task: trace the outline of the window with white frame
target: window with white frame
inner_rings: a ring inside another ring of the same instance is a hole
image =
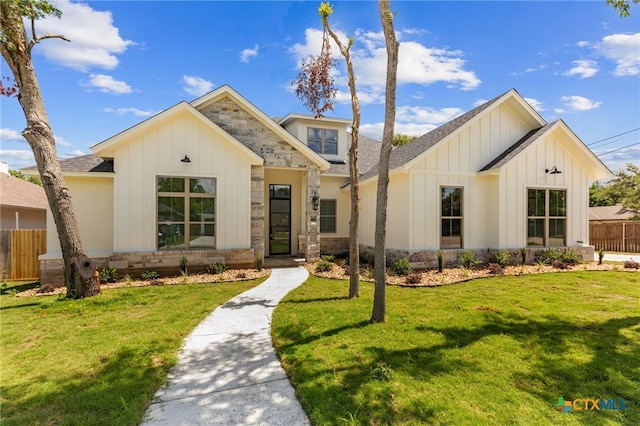
[[[527,246],[562,246],[566,245],[566,231],[567,213],[566,215],[567,195],[566,190],[544,189],[528,189],[527,220]]]
[[[336,233],[336,200],[324,200],[320,200],[320,233]]]
[[[157,177],[157,244],[158,250],[205,249],[215,248],[215,234],[216,182],[215,178]]]
[[[441,229],[440,246],[442,249],[463,248],[462,232],[463,220],[463,187],[441,187]]]
[[[308,128],[307,143],[310,148],[314,151],[321,154],[329,154],[338,155],[338,131],[331,129],[312,128]]]

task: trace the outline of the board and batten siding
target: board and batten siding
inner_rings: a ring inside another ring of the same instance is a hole
[[[72,196],[72,202],[77,220],[84,252],[91,256],[99,256],[111,254],[113,244],[113,183],[112,174],[108,176],[93,177],[79,176],[65,176],[65,181]],[[46,253],[42,257],[51,258],[60,258],[62,254],[58,235],[53,217],[48,207],[47,212],[47,229],[52,231],[47,233],[46,242]]]
[[[114,185],[114,252],[155,251],[157,243],[156,176],[195,177],[216,177],[216,249],[250,248],[251,180],[251,162],[247,155],[214,132],[187,112],[181,112],[170,117],[154,126],[137,133],[129,140],[119,144],[114,151],[115,180]],[[189,164],[180,161],[187,154],[191,160]]]

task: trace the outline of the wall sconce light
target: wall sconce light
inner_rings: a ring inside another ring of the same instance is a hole
[[[190,159],[186,154],[183,159],[179,160],[184,163],[190,163],[191,161]]]
[[[319,208],[319,196],[315,192],[314,195],[312,196],[312,200],[313,210],[317,211]]]
[[[559,174],[563,173],[559,170],[558,170],[556,166],[552,166],[554,167],[551,169],[545,169],[545,173],[550,174]]]

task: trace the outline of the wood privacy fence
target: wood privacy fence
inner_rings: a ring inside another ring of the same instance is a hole
[[[590,245],[595,246],[595,250],[603,249],[606,251],[610,251],[636,253],[640,253],[640,221],[629,221],[625,222],[589,224]]]
[[[4,230],[0,231],[0,273],[3,279],[17,280],[40,279],[40,267],[38,256],[46,252],[46,230],[38,229],[33,230]]]

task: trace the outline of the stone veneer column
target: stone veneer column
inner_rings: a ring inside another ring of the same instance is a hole
[[[319,260],[320,254],[319,225],[319,220],[320,210],[313,210],[313,203],[312,198],[314,194],[320,195],[320,176],[319,171],[316,165],[309,163],[307,170],[307,175],[306,212],[306,262],[313,262]]]
[[[259,255],[264,260],[264,241],[265,219],[264,192],[264,184],[265,174],[263,166],[251,166],[251,247],[253,248],[255,255]]]

